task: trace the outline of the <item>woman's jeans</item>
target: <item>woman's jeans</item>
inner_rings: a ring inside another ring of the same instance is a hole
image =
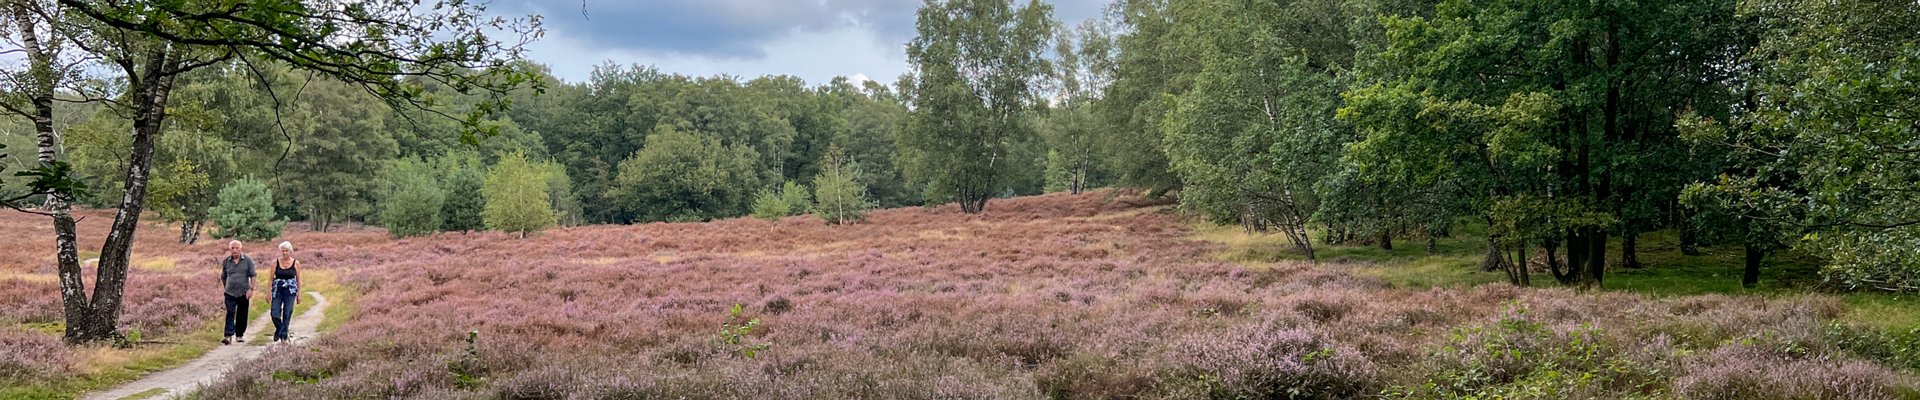
[[[273,283],[273,292],[270,305],[270,316],[275,326],[274,341],[288,340],[291,320],[295,301],[298,295],[297,284],[292,280],[275,279]]]

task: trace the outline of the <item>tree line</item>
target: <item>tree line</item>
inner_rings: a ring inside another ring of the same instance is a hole
[[[1566,284],[1600,286],[1610,265],[1639,268],[1637,237],[1654,230],[1677,230],[1688,254],[1705,244],[1744,248],[1743,285],[1754,286],[1765,257],[1791,247],[1825,259],[1826,282],[1849,289],[1920,291],[1920,158],[1920,120],[1913,113],[1920,87],[1912,78],[1920,54],[1920,4],[1898,1],[1717,0],[1582,2],[1517,0],[1199,1],[1121,0],[1110,8],[1117,29],[1110,83],[1092,108],[1110,124],[1107,164],[1123,184],[1178,190],[1183,207],[1221,222],[1281,233],[1311,259],[1315,243],[1368,242],[1391,248],[1393,238],[1445,238],[1464,220],[1488,226],[1486,268],[1506,271],[1513,284],[1531,283],[1529,260],[1542,253],[1552,278]]]

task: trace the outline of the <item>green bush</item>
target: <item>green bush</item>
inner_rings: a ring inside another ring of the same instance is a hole
[[[1505,317],[1480,325],[1457,329],[1416,368],[1424,371],[1425,381],[1417,385],[1391,388],[1384,393],[1390,398],[1452,399],[1513,398],[1644,398],[1644,394],[1662,391],[1666,381],[1662,375],[1671,370],[1671,365],[1648,365],[1630,358],[1600,330],[1589,327],[1558,329],[1528,316],[1526,307],[1516,305]]]
[[[482,215],[485,205],[482,189],[486,176],[485,172],[477,157],[470,155],[444,157],[436,161],[436,169],[443,175],[439,178],[443,184],[445,197],[441,213],[442,220],[440,229],[446,231],[470,232],[485,229],[485,223]]]
[[[822,172],[814,181],[817,204],[814,205],[814,214],[829,223],[843,224],[861,221],[871,205],[867,198],[865,186],[856,180],[858,166],[845,160],[838,148],[830,148],[822,164]]]
[[[698,221],[747,215],[755,188],[764,187],[754,161],[760,157],[751,147],[739,144],[727,144],[710,134],[681,132],[664,125],[647,136],[644,146],[619,164],[617,174],[606,196],[619,203],[633,222],[671,221]]]
[[[402,159],[389,164],[384,172],[387,182],[381,201],[379,218],[391,236],[397,238],[424,235],[437,231],[443,226],[442,213],[446,197],[428,164],[413,159]]]
[[[212,234],[216,238],[232,238],[251,241],[264,240],[279,236],[284,228],[286,221],[277,217],[274,212],[272,193],[263,182],[249,177],[234,181],[220,191],[218,195],[219,203],[208,213],[219,229]]]
[[[786,181],[783,186],[780,193],[783,202],[787,204],[788,215],[798,215],[807,213],[813,206],[813,196],[805,185],[792,181]]]
[[[778,193],[770,189],[762,189],[756,195],[751,212],[751,216],[771,221],[776,221],[780,218],[789,215],[791,211],[790,204]]]
[[[517,152],[501,158],[492,169],[483,184],[483,192],[486,204],[483,210],[483,218],[488,228],[518,234],[524,238],[528,233],[544,229],[556,224],[556,216],[550,205],[547,174],[525,158],[523,154]]]

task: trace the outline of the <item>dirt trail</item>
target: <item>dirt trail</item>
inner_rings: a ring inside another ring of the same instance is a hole
[[[247,325],[251,331],[247,343],[221,346],[179,367],[147,375],[139,380],[105,391],[86,395],[85,400],[115,400],[160,389],[166,391],[150,398],[169,399],[186,393],[223,375],[240,362],[256,357],[270,345],[273,326],[269,315],[263,315]],[[290,329],[292,344],[299,345],[316,336],[318,326],[329,303],[325,296],[317,292],[306,292],[315,303],[306,311],[293,319]]]

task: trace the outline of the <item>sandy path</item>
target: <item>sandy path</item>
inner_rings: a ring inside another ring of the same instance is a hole
[[[152,398],[166,399],[186,393],[223,375],[240,362],[258,356],[271,342],[271,335],[274,328],[269,315],[263,315],[247,325],[252,332],[247,342],[242,344],[220,346],[180,367],[147,375],[136,381],[102,392],[86,395],[85,400],[114,400],[163,388],[165,393]],[[318,325],[328,304],[327,298],[318,292],[306,292],[315,303],[306,311],[293,319],[290,329],[290,337],[293,344],[300,344],[316,336]]]

